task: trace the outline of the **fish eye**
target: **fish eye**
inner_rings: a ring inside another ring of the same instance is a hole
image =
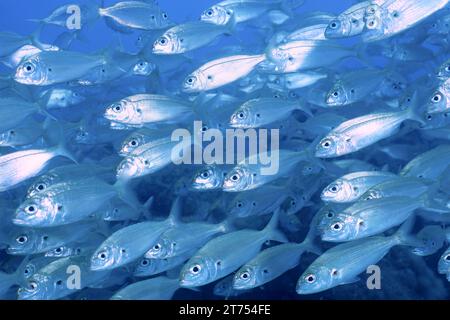
[[[168,41],[167,41],[165,37],[161,37],[158,42],[160,43],[158,44],[165,45],[166,45]]]
[[[306,275],[304,279],[309,283],[311,284],[315,282],[316,280],[316,279],[315,275],[311,274],[307,275]]]
[[[208,178],[209,176],[209,172],[207,171],[205,171],[201,173],[201,177],[204,178]]]
[[[337,29],[338,25],[338,22],[334,21],[330,24],[330,28],[333,29]]]
[[[17,133],[13,130],[10,130],[9,133],[10,135],[14,135]]]
[[[118,104],[114,106],[113,109],[115,112],[121,112],[122,110],[122,106],[119,104]]]
[[[167,13],[163,12],[162,15],[163,18],[165,19],[169,18],[168,17]]]
[[[24,208],[26,209],[24,211],[28,214],[34,214],[37,210],[35,206],[34,205],[30,205]]]
[[[26,243],[28,241],[28,237],[25,235],[21,235],[17,237],[16,240],[17,243],[22,244]]]
[[[195,265],[190,268],[191,273],[196,274],[198,274],[201,270],[201,266],[198,264]]]
[[[56,254],[57,253],[61,253],[63,251],[63,247],[59,247],[55,249]]]
[[[332,184],[334,185],[330,186],[329,191],[334,192],[332,193],[336,193],[339,189],[337,185],[336,184]]]
[[[246,115],[242,112],[241,112],[237,114],[238,118],[243,119],[245,116]]]
[[[445,67],[445,70],[448,72],[450,72],[450,65],[449,65]]]
[[[212,15],[213,17],[213,13],[214,13],[212,9],[208,9],[210,10],[207,10],[206,15],[211,17]]]
[[[342,229],[343,225],[342,223],[338,222],[335,223],[331,225],[331,229],[335,231],[340,231]]]
[[[334,217],[334,213],[331,211],[330,210],[327,214],[327,217],[330,218]]]
[[[232,174],[231,180],[234,181],[238,181],[239,179],[239,175],[235,174],[233,176]]]
[[[153,248],[154,250],[159,251],[161,249],[161,245],[159,244],[155,244]]]
[[[437,103],[441,101],[442,97],[440,93],[436,93],[432,98],[432,102],[435,103]]]
[[[34,72],[35,68],[33,64],[30,63],[26,63],[24,66],[25,70],[30,73]]]
[[[243,203],[240,201],[239,200],[236,204],[237,207],[239,208],[243,207]]]
[[[107,256],[107,252],[106,251],[102,251],[98,253],[97,256],[99,259],[103,261],[106,260]]]
[[[325,141],[324,139],[321,143],[321,147],[325,148],[326,149],[330,148],[332,144],[331,140],[327,139]]]
[[[450,254],[447,254],[444,258],[445,261],[450,261]]]
[[[132,147],[133,145],[133,147],[138,145],[138,142],[136,140],[132,140],[130,143]]]
[[[186,83],[191,84],[193,84],[195,81],[196,80],[195,77],[188,77],[186,81]]]
[[[338,97],[339,95],[340,94],[336,91],[331,94],[335,97]]]
[[[38,286],[37,282],[33,281],[30,281],[28,284],[28,290],[33,291],[35,291],[36,290]]]
[[[201,129],[202,132],[206,132],[208,129],[208,127],[207,126],[203,126]]]
[[[148,265],[150,261],[147,259],[143,259],[140,264],[142,266],[147,266]]]
[[[241,279],[246,280],[250,277],[250,274],[247,272],[245,272],[241,274],[240,277]]]

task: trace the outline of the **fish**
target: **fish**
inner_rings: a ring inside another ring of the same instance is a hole
[[[222,190],[228,192],[237,192],[255,189],[279,178],[288,175],[290,171],[294,169],[296,165],[300,162],[310,158],[308,148],[302,151],[280,150],[276,150],[279,154],[279,162],[278,166],[279,170],[274,174],[266,175],[260,169],[265,167],[256,160],[259,158],[267,159],[267,152],[250,156],[242,161],[230,171],[228,173],[224,180]]]
[[[98,283],[108,276],[108,273],[102,272],[93,272],[89,270],[89,259],[85,256],[74,256],[57,259],[39,270],[28,279],[26,286],[19,288],[18,293],[18,300],[49,300],[62,298],[70,294],[79,289],[72,288],[69,284],[67,275],[67,271],[70,266],[77,266],[83,275],[80,279],[80,287],[83,288]]]
[[[375,91],[381,84],[385,77],[386,70],[379,70],[363,69],[350,72],[339,76],[339,77],[333,85],[327,95],[326,100],[327,105],[335,107],[336,106],[345,106],[362,100]]]
[[[251,289],[257,287],[274,280],[285,272],[297,266],[301,257],[305,251],[310,251],[320,255],[322,251],[314,245],[313,242],[315,235],[315,227],[311,228],[303,242],[299,243],[285,243],[271,247],[262,251],[254,258],[248,262],[235,273],[233,281],[233,289],[240,290]]]
[[[71,51],[61,51],[43,51],[27,58],[21,61],[15,70],[14,79],[16,82],[27,85],[40,86],[44,86],[68,82],[80,79],[95,68],[105,64],[105,58],[101,55],[92,55]],[[75,69],[71,66],[77,66]]]
[[[144,258],[140,259],[136,264],[133,274],[136,277],[145,277],[154,275],[159,274],[177,267],[180,266],[190,258],[194,252],[192,251],[188,251],[184,253],[170,258],[157,259],[149,258]]]
[[[450,97],[450,84],[449,80],[444,81],[431,96],[427,105],[427,113],[432,114],[437,113],[448,112],[450,109],[450,99],[447,97]]]
[[[241,128],[245,129],[262,127],[269,124],[286,118],[295,110],[302,110],[312,116],[311,112],[299,101],[287,101],[283,99],[271,98],[256,98],[258,99],[253,99],[246,102],[242,105],[231,115],[230,122],[230,126],[234,128]],[[277,108],[277,113],[273,113],[273,108]]]
[[[432,255],[439,251],[445,243],[446,239],[445,234],[445,230],[441,226],[433,225],[428,225],[419,231],[416,236],[418,239],[422,241],[422,245],[411,250],[412,253],[419,256],[427,256]]]
[[[39,229],[33,228],[14,228],[8,237],[8,242],[7,253],[13,255],[23,255],[43,253],[59,247],[65,244],[76,242],[95,231],[98,226],[95,222],[86,221],[71,225],[71,230],[74,232],[67,233],[67,229],[61,226],[49,228],[43,228]]]
[[[187,252],[200,248],[210,240],[215,237],[225,233],[231,229],[229,221],[217,224],[212,224],[197,222],[188,223],[170,228],[162,233],[157,240],[152,248],[147,251],[144,256],[145,258],[154,259],[164,259],[171,258],[183,255]]]
[[[443,172],[447,169],[449,162],[450,150],[450,146],[443,144],[445,145],[440,145],[421,154],[414,158],[403,167],[399,174],[399,175],[407,177],[415,177],[423,179],[436,180],[440,177]]]
[[[368,201],[357,202],[340,213],[324,228],[321,237],[323,241],[340,242],[354,240],[379,234],[391,228],[401,224],[414,214],[415,210],[426,206],[426,198],[424,197],[414,199],[409,197],[395,196],[394,197],[375,199]]]
[[[328,202],[347,203],[356,201],[368,190],[372,187],[386,181],[394,180],[397,176],[393,173],[381,171],[362,171],[358,172],[352,172],[337,179],[324,188],[321,194],[321,199]]]
[[[65,146],[62,144],[54,147],[43,149],[31,149],[14,152],[0,156],[0,169],[2,173],[0,176],[0,193],[16,187],[23,182],[38,175],[46,166],[50,160],[59,156],[74,160],[75,160],[69,151],[67,151]]]
[[[396,133],[403,122],[407,120],[416,120],[420,122],[413,108],[401,111],[393,112],[386,112],[372,113],[343,122],[337,127],[329,132],[317,145],[315,156],[319,158],[331,158],[338,157],[355,152],[371,145]]]
[[[214,190],[221,189],[223,184],[224,179],[226,176],[230,168],[228,166],[208,165],[198,170],[195,174],[192,180],[192,188],[199,191]]]
[[[192,106],[184,101],[161,95],[140,94],[128,97],[127,97],[113,104],[106,109],[105,114],[105,118],[113,122],[119,123],[131,127],[139,128],[151,123],[160,122],[164,122],[179,121],[187,116],[192,114],[193,110]]]
[[[111,199],[118,194],[114,186],[95,178],[88,178],[88,179],[63,182],[52,186],[34,196],[27,199],[21,204],[17,210],[13,219],[13,223],[20,226],[37,227],[44,227],[57,226],[69,224],[87,219],[107,201]]]
[[[178,25],[171,28],[155,41],[153,45],[153,53],[159,55],[182,54],[202,47],[210,43],[219,36],[227,33],[231,33],[234,24],[234,20],[232,20],[226,25],[217,25],[202,21],[196,21]]]
[[[325,32],[325,37],[329,39],[334,39],[351,37],[362,34],[364,30],[365,26],[365,20],[364,20],[367,8],[373,3],[379,3],[384,1],[361,1],[352,6],[340,14],[333,20],[327,25]]]
[[[187,93],[192,93],[208,91],[222,87],[248,75],[259,63],[263,62],[266,58],[266,54],[262,54],[258,55],[234,55],[210,61],[199,68],[186,77],[182,85],[182,90]]]
[[[450,268],[450,247],[446,249],[441,256],[438,263],[438,271],[440,274],[444,274],[447,276],[447,280],[449,280]]]
[[[179,281],[176,278],[172,279],[163,276],[153,278],[144,280],[133,283],[115,293],[111,298],[111,300],[167,300],[171,299],[174,294],[180,287]]]
[[[157,6],[147,1],[121,1],[109,7],[102,8],[98,8],[98,14],[102,17],[113,20],[112,21],[116,24],[125,28],[135,30],[158,30],[166,28],[174,24],[171,22],[167,13],[163,11]]]
[[[180,278],[179,282],[182,287],[195,287],[205,285],[228,275],[239,268],[242,264],[256,256],[264,242],[268,240],[275,240],[281,242],[286,242],[285,236],[276,229],[278,219],[279,211],[276,210],[267,226],[262,231],[250,230],[242,230],[231,232],[215,238],[210,241],[195,254],[191,258],[183,267],[180,273]]]
[[[389,252],[392,247],[399,245],[412,245],[418,242],[408,234],[412,223],[409,219],[395,234],[389,237],[377,236],[340,244],[326,251],[313,262],[303,273],[298,280],[296,287],[296,292],[301,295],[317,293],[342,285],[358,281],[358,275],[366,270],[369,265],[375,265]]]
[[[448,0],[433,0],[429,1],[423,0],[416,1],[402,0],[398,1],[394,0],[387,0],[379,4],[371,4],[366,10],[365,16],[366,30],[362,35],[362,40],[366,42],[371,42],[378,41],[389,38],[395,35],[411,28],[436,12],[443,8],[448,4]]]
[[[104,241],[95,251],[90,258],[90,270],[96,271],[107,270],[112,270],[127,264],[136,260],[143,256],[155,243],[160,235],[166,230],[177,223],[181,208],[180,198],[174,202],[168,218],[161,221],[146,221],[130,225],[115,232]]]

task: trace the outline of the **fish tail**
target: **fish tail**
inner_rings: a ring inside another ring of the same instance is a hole
[[[39,21],[35,21],[35,22],[39,22],[38,28],[30,35],[30,40],[32,44],[33,45],[40,49],[40,50],[45,51],[45,47],[39,39],[42,31],[45,25],[45,19]]]
[[[182,211],[183,200],[182,197],[178,196],[172,205],[171,210],[169,215],[169,219],[170,219],[173,225],[174,225],[180,222],[181,221]]]
[[[415,91],[411,98],[411,104],[406,111],[406,117],[407,119],[419,122],[422,125],[426,125],[425,121],[420,114],[421,106],[419,102],[418,93],[419,92]]]
[[[267,233],[267,238],[268,240],[272,240],[280,242],[288,242],[288,240],[284,234],[277,228],[278,226],[279,217],[280,213],[280,209],[277,209],[273,214],[269,222],[263,231]]]
[[[415,224],[415,216],[413,215],[404,222],[393,236],[392,236],[399,245],[414,246],[420,246],[422,245],[421,241],[411,234]]]
[[[115,188],[120,199],[132,207],[136,209],[137,209],[141,208],[141,204],[136,195],[133,191],[130,183],[129,180],[117,180],[115,184],[112,186]]]
[[[68,148],[66,143],[63,126],[56,120],[56,129],[51,125],[54,120],[54,117],[50,117],[45,120],[44,125],[44,132],[45,130],[44,138],[47,143],[56,144],[56,145],[53,149],[55,156],[61,156],[67,158],[71,160],[78,165],[78,161],[72,152]]]

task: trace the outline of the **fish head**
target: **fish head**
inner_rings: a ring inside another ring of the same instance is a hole
[[[231,217],[232,216],[239,217],[246,217],[250,215],[252,210],[251,205],[250,206],[251,201],[249,201],[244,197],[238,195],[233,201],[231,205],[232,205],[230,212]],[[254,203],[256,207],[256,202],[254,202]]]
[[[55,177],[51,175],[47,174],[47,175],[42,176],[30,186],[27,192],[27,198],[31,198],[43,192],[52,185],[52,184],[55,179]]]
[[[48,77],[47,68],[44,63],[40,60],[38,54],[23,61],[17,66],[14,77],[14,80],[19,83],[29,85],[41,85],[48,84]]]
[[[145,144],[145,137],[143,134],[137,133],[133,133],[132,135],[125,139],[123,143],[119,152],[121,156],[125,157],[129,155],[135,150],[139,147]]]
[[[331,288],[335,286],[333,279],[336,275],[337,271],[336,269],[331,269],[326,266],[313,264],[306,270],[298,280],[296,287],[296,292],[299,294],[311,294],[320,292]]]
[[[432,114],[433,113],[437,113],[445,111],[445,110],[450,108],[449,101],[443,91],[444,90],[436,90],[432,95],[428,104],[427,105],[427,112]]]
[[[341,106],[347,104],[349,101],[348,93],[345,87],[341,82],[337,82],[333,87],[328,93],[326,97],[326,104],[330,106]]]
[[[237,192],[252,189],[252,175],[250,171],[246,168],[239,166],[237,166],[228,173],[224,180],[222,187],[224,191],[231,192]]]
[[[450,76],[450,60],[449,60],[442,64],[437,73],[438,78],[439,78],[442,80],[447,80]]]
[[[170,54],[183,53],[183,50],[181,46],[181,40],[176,33],[172,32],[167,32],[157,39],[155,41],[152,49],[154,54],[164,55],[166,54]]]
[[[438,262],[438,272],[441,274],[447,274],[447,276],[450,272],[450,246],[441,256]]]
[[[255,266],[245,265],[235,273],[233,280],[233,289],[240,290],[253,288],[264,282],[263,279],[259,279],[260,276],[264,277],[264,273]]]
[[[212,261],[209,258],[200,256],[194,256],[184,265],[180,273],[180,287],[192,287],[201,286],[210,282],[214,279],[217,269],[217,264]]]
[[[321,194],[321,200],[329,202],[337,202],[341,203],[353,201],[354,199],[354,191],[351,184],[348,180],[342,179],[337,179],[331,183],[326,187],[324,189]]]
[[[162,259],[171,256],[176,246],[176,242],[169,239],[165,237],[160,237],[160,238],[153,246],[153,247],[148,250],[145,255],[146,258],[157,259]]]
[[[222,187],[224,175],[216,166],[207,166],[203,168],[196,173],[193,179],[192,188],[198,190],[209,190],[218,188]]]
[[[50,250],[45,253],[45,257],[51,257],[60,258],[69,256],[72,254],[72,250],[70,247],[62,245],[56,248]]]
[[[14,140],[15,142],[18,137],[18,133],[16,130],[12,129],[10,129],[0,134],[0,146],[13,146],[15,145]]]
[[[21,255],[34,253],[38,250],[40,240],[38,234],[32,229],[27,228],[22,230],[18,232],[13,233],[11,238],[8,244],[7,253],[14,255]]]
[[[317,228],[319,232],[323,233],[323,231],[330,223],[330,222],[334,220],[338,213],[334,208],[328,205],[325,206],[319,210],[318,215],[317,222],[318,220]]]
[[[55,286],[56,284],[52,281],[51,277],[45,275],[39,274],[35,274],[26,282],[25,286],[18,288],[18,300],[46,300],[50,299],[54,296]],[[61,280],[57,280],[59,285],[57,286],[64,286],[67,284]]]
[[[228,24],[228,23],[233,16],[233,11],[222,6],[218,5],[215,5],[205,10],[201,15],[200,20],[207,22],[212,23],[219,25],[224,25]]]
[[[145,164],[149,161],[141,157],[137,156],[129,156],[122,160],[122,161],[119,165],[116,171],[116,176],[118,179],[125,180],[141,176],[144,172],[147,165]]]
[[[347,241],[355,238],[359,230],[359,226],[363,226],[363,221],[350,215],[338,214],[335,219],[331,220],[322,230],[321,237],[323,241],[336,242]]]
[[[110,270],[115,268],[115,266],[122,262],[126,254],[126,250],[115,245],[111,244],[102,244],[94,253],[91,258],[90,263],[91,261],[90,269],[93,271],[106,270]]]
[[[259,115],[254,115],[254,117],[248,108],[240,108],[234,112],[231,116],[229,125],[234,128],[240,128],[244,129],[248,128],[252,128],[256,122],[254,118],[258,116]]]
[[[325,37],[331,39],[333,39],[345,37],[349,35],[351,30],[351,24],[349,19],[344,17],[345,16],[341,16],[331,21],[330,22],[326,28],[325,33]]]
[[[152,63],[145,60],[139,60],[133,67],[133,74],[136,75],[148,76],[149,75],[156,69],[156,65]]]
[[[114,122],[123,123],[127,124],[128,123],[134,124],[139,123],[142,117],[142,111],[135,102],[127,99],[122,99],[121,101],[111,104],[113,105],[108,106],[105,112],[104,117],[109,120]]]
[[[31,198],[26,199],[17,209],[13,221],[14,224],[21,226],[50,226],[54,221],[57,215],[61,215],[63,213],[64,207],[59,203],[52,197],[50,195],[41,193]]]
[[[339,145],[340,141],[339,137],[333,134],[330,134],[324,138],[317,144],[315,152],[315,156],[321,158],[330,158],[335,157],[339,155]]]
[[[156,259],[143,258],[138,261],[138,262],[133,272],[134,276],[146,276],[152,274],[157,271],[156,270]]]
[[[206,78],[202,72],[198,71],[196,71],[191,74],[185,78],[185,79],[182,86],[182,90],[187,93],[191,93],[198,92],[205,90],[206,86]]]

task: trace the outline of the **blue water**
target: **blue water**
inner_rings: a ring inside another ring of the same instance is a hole
[[[443,275],[438,274],[436,265],[443,249],[431,256],[421,257],[410,254],[407,248],[395,247],[379,263],[382,273],[381,290],[368,290],[366,286],[367,274],[361,274],[361,281],[355,283],[337,287],[321,293],[302,296],[295,293],[296,280],[317,256],[306,253],[298,266],[269,283],[233,298],[238,299],[280,299],[284,300],[299,299],[449,299],[450,284]],[[71,2],[61,0],[1,0],[0,5],[0,31],[9,31],[25,35],[32,34],[36,30],[37,24],[26,20],[47,17],[55,8]],[[93,53],[108,47],[117,48],[119,40],[124,51],[136,52],[135,43],[140,33],[118,34],[107,27],[103,21],[99,20],[82,33],[83,39],[74,43],[70,50]],[[178,76],[182,79],[186,74],[186,69],[192,69],[220,55],[222,46],[244,44],[253,53],[259,53],[266,47],[253,38],[251,27],[247,30],[240,29],[241,34],[237,37],[231,36],[224,37],[211,45],[186,55],[192,61],[189,68],[181,70]],[[207,0],[160,0],[160,6],[176,24],[197,19],[204,10],[218,1]],[[337,14],[343,11],[355,2],[351,0],[319,0],[313,1],[308,0],[297,12],[324,11]],[[199,292],[182,289],[175,292],[174,299],[222,299],[213,294],[214,283],[201,287]],[[306,233],[309,220],[321,201],[317,193],[312,199],[314,206],[305,209],[298,215],[302,226],[295,236],[296,240],[301,240]],[[68,298],[83,298],[83,293],[91,299],[109,298],[112,292],[117,291],[121,285],[108,289],[84,289],[81,294],[72,295]],[[61,32],[61,28],[49,25],[41,35],[40,40],[45,43],[52,43]],[[372,163],[380,168],[387,165],[396,170],[402,165],[387,157],[377,159],[371,159]],[[137,190],[141,201],[151,194],[161,191],[150,183]],[[166,212],[170,207],[171,199],[165,199],[159,193],[160,199],[156,207]],[[351,60],[343,64],[348,69],[360,67],[361,62]],[[0,254],[0,261],[6,262],[10,258],[3,250]],[[423,152],[436,145],[423,145],[418,148]],[[341,42],[350,46],[358,40],[350,39]],[[420,136],[414,132],[408,141],[409,143]],[[214,201],[218,194],[212,194],[210,200]],[[10,72],[8,68],[2,67],[1,72]],[[77,4],[88,3],[92,1],[77,1]],[[323,243],[323,248],[328,248],[332,245]],[[105,1],[106,5],[113,4],[113,1]],[[11,292],[8,298],[13,298],[15,293]],[[109,96],[108,102],[114,100]],[[96,152],[95,147],[92,152]]]

